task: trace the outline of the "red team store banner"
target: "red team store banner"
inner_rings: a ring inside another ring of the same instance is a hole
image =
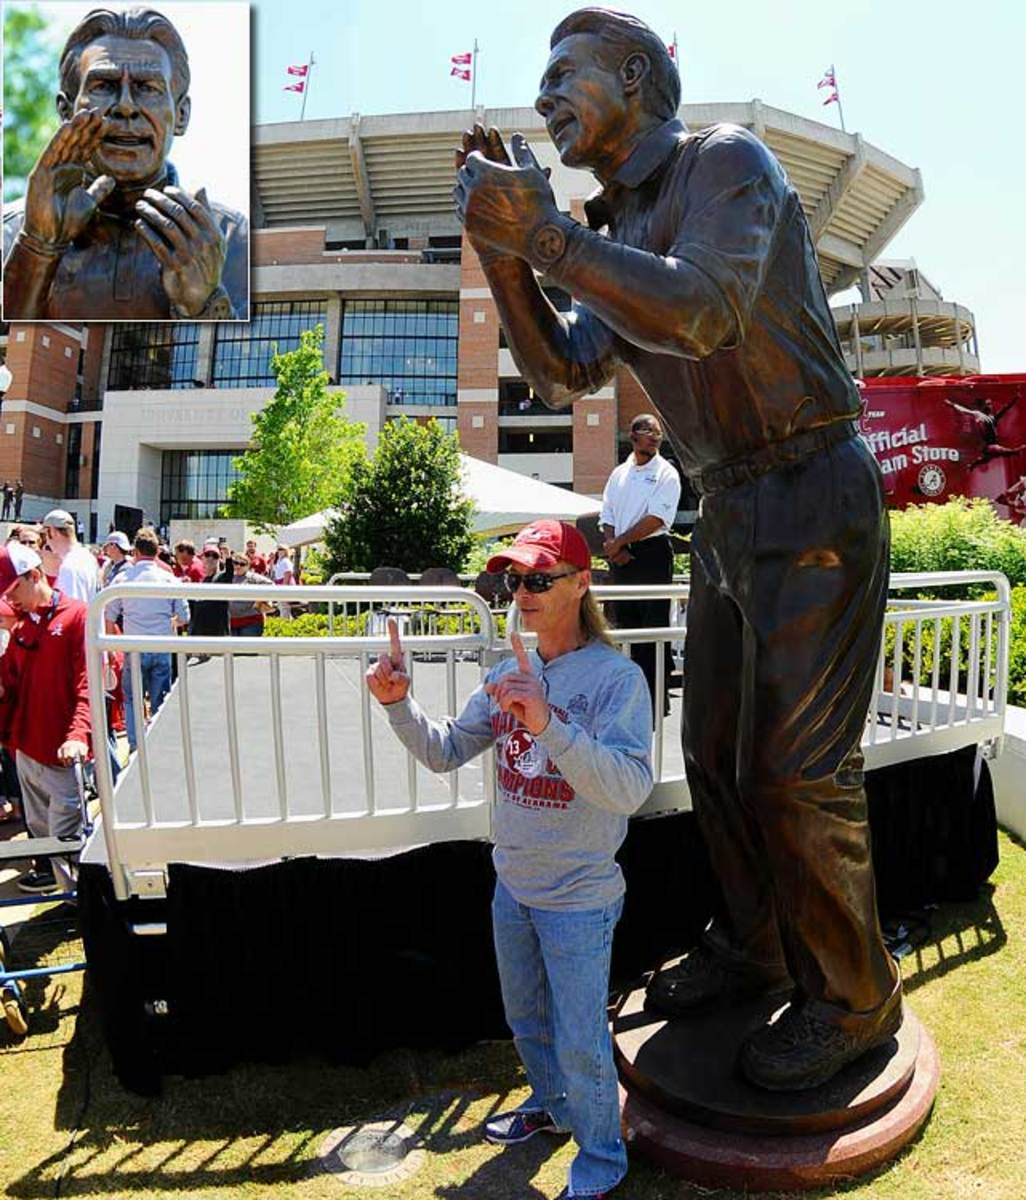
[[[953,496],[987,497],[995,504],[999,515],[1020,524],[1026,523],[1026,374],[933,379],[887,378],[866,380],[862,392],[864,403],[859,425],[883,472],[889,506],[897,508],[930,502],[941,503]]]

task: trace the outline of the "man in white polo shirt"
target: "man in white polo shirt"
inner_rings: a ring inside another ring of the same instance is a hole
[[[47,513],[42,522],[44,542],[60,561],[60,566],[56,580],[56,588],[64,597],[88,602],[99,589],[100,583],[98,563],[92,553],[78,541],[74,518],[65,510],[55,509]]]
[[[657,416],[642,413],[632,420],[630,435],[632,454],[610,474],[604,492],[600,520],[603,536],[603,552],[612,567],[613,583],[633,585],[671,583],[673,572],[673,555],[669,532],[676,515],[682,487],[678,471],[658,453],[664,434]],[[670,623],[670,601],[617,601],[616,624],[622,628],[664,627]],[[632,646],[631,655],[645,674],[655,704],[656,670],[655,645],[650,643]],[[668,641],[664,643],[665,669],[662,701],[665,713],[669,711],[668,691],[672,660]]]

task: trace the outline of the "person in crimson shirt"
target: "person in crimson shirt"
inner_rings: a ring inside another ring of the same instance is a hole
[[[14,751],[28,829],[32,836],[75,840],[81,832],[81,812],[72,763],[89,755],[91,728],[85,646],[87,603],[67,597],[48,583],[39,554],[27,547],[14,543],[0,550],[0,595],[9,602],[19,618],[4,658],[4,694],[0,702],[0,744]],[[29,892],[53,891],[58,882],[51,864],[39,861],[18,882],[19,889]],[[65,886],[74,885],[74,871],[69,861],[53,860]]]
[[[261,575],[268,575],[270,565],[267,557],[258,552],[256,540],[248,540],[245,547],[246,555],[251,569]]]
[[[188,582],[203,582],[206,574],[203,563],[196,555],[196,549],[194,543],[188,540],[180,540],[174,547],[175,566],[174,571],[175,576]]]

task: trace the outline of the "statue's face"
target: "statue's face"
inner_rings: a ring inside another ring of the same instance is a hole
[[[545,119],[549,135],[566,166],[601,169],[602,165],[617,158],[626,108],[623,82],[617,70],[604,66],[599,55],[603,42],[594,34],[573,34],[557,44],[550,55],[534,107]]]
[[[93,155],[92,164],[98,174],[109,174],[121,185],[138,185],[150,182],[161,173],[175,134],[184,132],[188,117],[188,97],[176,103],[173,92],[171,59],[162,46],[151,41],[105,35],[82,49],[79,89],[73,103],[73,112],[92,108],[108,119],[109,129]]]

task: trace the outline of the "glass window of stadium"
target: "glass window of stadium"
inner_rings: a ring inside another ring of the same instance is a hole
[[[301,333],[326,322],[326,307],[324,301],[293,301],[289,302],[260,302],[253,305],[253,314],[250,323],[221,323],[216,326],[213,372],[213,382],[215,387],[240,387],[275,386],[276,382],[271,366],[271,358],[276,348],[279,354],[299,347]]]
[[[452,406],[456,403],[458,325],[458,302],[447,300],[408,301],[404,300],[348,301],[344,309],[339,379],[344,384],[379,384],[385,387],[391,404]]]
[[[183,389],[195,387],[196,359],[200,327],[192,323],[119,323],[111,325],[110,361],[107,382],[108,390]]]
[[[187,451],[163,451],[160,523],[165,527],[172,519],[199,519],[216,517],[226,501],[228,485],[239,475],[233,466],[233,460],[239,456],[239,451]]]

